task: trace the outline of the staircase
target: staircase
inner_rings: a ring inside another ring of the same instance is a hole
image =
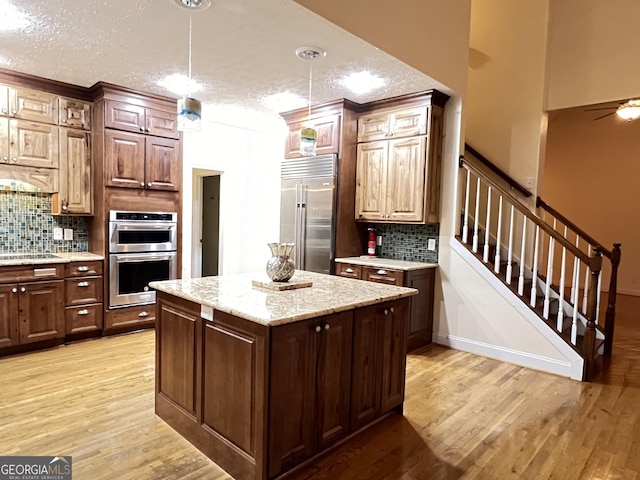
[[[557,335],[584,359],[583,380],[591,381],[601,365],[604,355],[611,355],[614,328],[617,272],[621,254],[620,244],[614,244],[610,251],[538,197],[534,212],[527,206],[525,197],[531,194],[507,176],[472,148],[468,146],[458,165],[467,173],[461,176],[461,221],[458,241],[471,252],[476,261],[488,269],[548,327],[550,335]],[[608,278],[607,309],[601,308],[602,287]]]

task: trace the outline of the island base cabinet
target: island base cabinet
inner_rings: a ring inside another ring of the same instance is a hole
[[[404,365],[410,298],[274,326],[267,326],[215,310],[212,319],[202,319],[200,305],[162,292],[157,292],[156,313],[156,414],[237,480],[267,480],[287,476],[292,469],[317,457],[337,443],[344,440],[402,404],[404,393]]]

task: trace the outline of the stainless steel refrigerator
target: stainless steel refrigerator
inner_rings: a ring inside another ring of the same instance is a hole
[[[335,219],[336,155],[319,155],[321,156],[282,160],[281,176],[282,180],[280,242],[295,242],[293,260],[297,269],[330,274],[334,258],[335,234]]]

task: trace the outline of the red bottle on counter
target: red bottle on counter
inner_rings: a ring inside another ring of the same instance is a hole
[[[367,252],[368,256],[375,256],[376,246],[376,234],[375,229],[369,227],[368,232],[369,230],[368,241],[368,245]]]

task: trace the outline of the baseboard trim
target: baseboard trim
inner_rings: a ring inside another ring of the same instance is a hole
[[[572,377],[572,367],[571,363],[515,350],[460,337],[448,335],[434,334],[433,337],[434,342],[445,346],[505,362],[566,377]]]
[[[640,296],[640,290],[635,289],[631,289],[617,288],[617,294],[620,294],[632,296]],[[608,292],[608,290],[603,290],[603,292]]]

